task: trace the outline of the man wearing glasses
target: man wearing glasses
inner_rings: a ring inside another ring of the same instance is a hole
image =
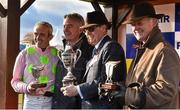
[[[112,80],[116,82],[120,82],[124,83],[126,75],[126,67],[124,51],[122,47],[116,42],[111,39],[107,34],[107,32],[110,27],[110,25],[105,16],[104,13],[97,11],[95,11],[87,13],[86,24],[80,28],[83,28],[90,44],[94,46],[94,51],[93,49],[92,57],[89,61],[86,66],[86,71],[81,84],[77,85],[72,85],[65,87],[61,88],[62,91],[65,96],[75,96],[80,95],[80,96],[82,100],[82,108],[85,109],[97,109],[118,108],[122,108],[122,106],[120,102],[115,100],[109,101],[108,98],[104,97],[105,98],[100,98],[98,94],[99,90],[98,87],[100,83],[104,83],[107,77],[106,74],[105,68],[105,64],[109,61],[120,61],[120,62],[114,69],[112,77]]]

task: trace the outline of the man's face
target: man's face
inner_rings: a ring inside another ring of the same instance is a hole
[[[68,41],[72,42],[76,42],[79,38],[80,34],[82,33],[82,29],[80,29],[81,24],[79,24],[81,23],[71,18],[65,18],[63,22],[64,27],[63,32],[64,30],[65,39]]]
[[[94,45],[96,45],[102,38],[102,36],[103,38],[106,33],[106,29],[105,25],[101,25],[99,26],[93,26],[86,29],[85,28],[86,34],[86,35],[88,39],[89,44]]]
[[[53,36],[49,35],[49,31],[48,27],[47,27],[43,25],[38,25],[34,27],[34,37],[36,44],[37,47],[42,48],[47,48],[45,47],[49,46],[49,41],[50,41],[52,37]]]
[[[156,24],[154,19],[152,18],[144,18],[131,24],[133,33],[135,36],[137,40],[142,41],[146,41],[148,37],[150,32],[151,32],[153,28]]]

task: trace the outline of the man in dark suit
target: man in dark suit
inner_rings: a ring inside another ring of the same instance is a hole
[[[83,34],[83,29],[82,29],[79,27],[84,25],[84,20],[82,16],[80,14],[76,13],[69,13],[64,16],[64,20],[63,23],[64,27],[63,32],[64,30],[65,38],[63,39],[64,49],[66,45],[68,45],[72,46],[73,50],[76,51],[77,49],[81,50],[81,54],[82,53],[80,57],[77,61],[74,68],[72,70],[73,75],[76,77],[77,83],[78,84],[82,83],[81,82],[81,80],[84,75],[86,68],[86,64],[91,57],[91,55],[93,48],[88,42],[86,37],[84,33]],[[55,87],[52,103],[52,109],[80,109],[81,107],[81,100],[79,96],[72,97],[64,96],[60,89],[63,86],[62,81],[66,74],[67,74],[67,70],[65,69],[61,60],[60,59],[57,65],[57,70],[55,78]]]
[[[98,93],[100,92],[99,85],[100,83],[104,83],[105,82],[107,77],[106,72],[105,64],[109,61],[120,61],[113,71],[112,80],[115,82],[122,82],[122,84],[125,80],[126,74],[126,68],[125,57],[123,49],[117,42],[113,41],[112,40],[107,34],[108,29],[110,28],[110,24],[107,20],[104,14],[104,13],[98,11],[95,11],[87,13],[86,24],[80,28],[85,29],[86,35],[88,39],[88,42],[95,47],[93,51],[93,55],[91,59],[89,61],[86,66],[86,71],[81,84],[77,85],[72,85],[65,87],[61,88],[62,91],[65,96],[74,96],[78,95],[81,97],[82,101],[82,108],[85,109],[97,109],[118,108],[122,108],[121,102],[114,100],[109,101],[107,97],[101,98],[100,98]]]

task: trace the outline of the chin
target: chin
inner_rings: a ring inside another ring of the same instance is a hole
[[[90,45],[94,46],[94,43],[92,42],[88,42]]]
[[[37,47],[42,48],[42,45],[38,44],[37,43]]]
[[[138,41],[141,41],[142,37],[143,36],[137,35],[135,36]]]

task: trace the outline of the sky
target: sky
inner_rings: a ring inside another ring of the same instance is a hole
[[[37,21],[47,21],[52,24],[54,30],[53,35],[54,33],[54,37],[51,41],[51,44],[54,45],[61,45],[61,41],[59,40],[63,39],[61,37],[63,34],[63,30],[62,32],[63,26],[63,19],[64,15],[72,12],[76,12],[80,14],[85,18],[87,12],[94,11],[94,9],[90,2],[86,2],[78,0],[36,0],[21,16],[20,27],[20,40],[27,34],[25,33],[31,32],[33,31],[33,27]]]

